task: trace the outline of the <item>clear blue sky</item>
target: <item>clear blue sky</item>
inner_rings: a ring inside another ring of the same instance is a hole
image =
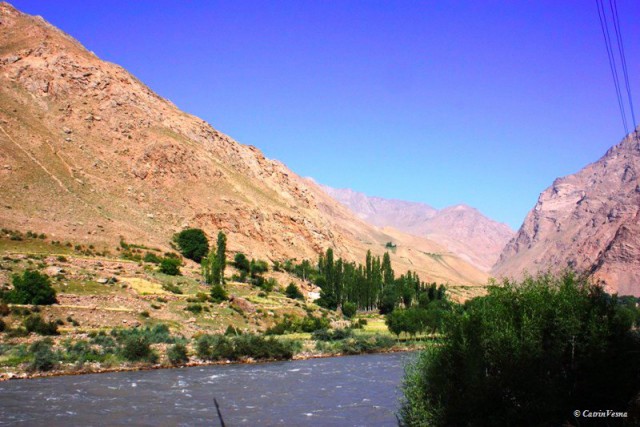
[[[372,195],[424,202],[439,208],[458,203],[466,203],[517,229],[539,195],[556,177],[570,174],[600,157],[624,136],[594,0],[490,1],[214,1],[29,1],[15,0],[11,3],[27,13],[40,15],[79,40],[101,58],[122,65],[162,96],[241,142],[259,147],[268,157],[279,159],[299,174],[334,187],[348,187]],[[640,1],[619,0],[618,4],[636,110],[640,108]]]

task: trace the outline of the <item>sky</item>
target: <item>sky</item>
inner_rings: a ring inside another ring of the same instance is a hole
[[[374,196],[422,202],[438,208],[464,203],[476,208],[488,216],[517,230],[542,191],[556,178],[573,173],[597,159],[625,136],[594,0],[480,1],[274,1],[252,0],[208,1],[117,0],[43,1],[14,0],[10,3],[25,13],[40,15],[75,38],[103,59],[121,65],[162,96],[240,142],[260,148],[267,157],[280,160],[297,173],[336,188],[350,188]],[[640,111],[640,1],[618,0],[618,12],[636,110]]]

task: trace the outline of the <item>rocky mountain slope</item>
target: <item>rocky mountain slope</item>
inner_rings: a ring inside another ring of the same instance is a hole
[[[488,271],[497,260],[506,243],[513,237],[513,231],[506,225],[487,218],[476,209],[465,205],[458,205],[438,210],[426,204],[373,197],[348,189],[336,189],[326,186],[320,186],[324,191],[364,220],[379,227],[392,227],[413,235],[425,237],[440,244],[458,256],[484,271]]]
[[[520,277],[525,271],[532,273],[549,269],[553,271],[570,267],[582,272],[592,273],[596,279],[604,281],[610,291],[640,296],[640,140],[628,136],[610,150],[599,160],[575,174],[558,179],[541,194],[535,207],[528,215],[514,238],[505,248],[493,270],[495,275]]]
[[[187,226],[200,227],[213,237],[221,229],[228,234],[228,249],[271,260],[316,258],[318,253],[332,246],[338,256],[361,262],[367,250],[379,255],[385,251],[384,244],[393,238],[399,243],[391,258],[397,271],[416,270],[423,279],[469,285],[483,284],[487,275],[432,241],[396,233],[393,237],[359,219],[317,187],[296,175],[280,162],[266,158],[257,148],[240,144],[194,116],[184,113],[156,94],[121,67],[100,60],[71,37],[39,18],[22,14],[7,3],[0,3],[0,196],[0,222],[5,228],[46,232],[52,239],[78,241],[98,247],[113,248],[121,239],[166,248],[173,233]],[[433,258],[432,253],[444,253],[444,258]]]

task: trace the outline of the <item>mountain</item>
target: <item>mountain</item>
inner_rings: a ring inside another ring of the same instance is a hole
[[[547,270],[556,271],[567,267],[593,274],[595,278],[604,282],[609,291],[640,296],[640,142],[637,137],[629,136],[607,151],[602,158],[575,174],[558,179],[541,194],[533,210],[529,212],[523,224],[515,236],[505,248],[493,270],[494,275],[520,277],[525,270],[532,274]]]
[[[380,256],[387,241],[394,239],[399,245],[391,257],[396,271],[416,270],[424,280],[470,285],[483,284],[488,275],[452,254],[436,259],[430,254],[445,252],[437,243],[395,232],[391,235],[364,222],[324,193],[318,186],[299,177],[280,162],[266,158],[257,148],[238,143],[198,118],[184,112],[154,92],[120,66],[100,60],[77,41],[40,18],[21,13],[7,3],[0,3],[0,196],[0,223],[7,228],[43,232],[57,240],[68,240],[113,250],[121,240],[168,249],[172,234],[186,227],[200,227],[212,238],[220,229],[228,234],[228,249],[271,260],[316,258],[319,253],[333,246],[337,256],[362,263],[368,249]]]
[[[497,260],[506,243],[513,237],[513,231],[506,225],[492,220],[481,214],[477,209],[464,205],[458,205],[438,210],[426,204],[374,197],[348,189],[336,189],[326,186],[320,186],[324,191],[364,220],[379,227],[392,227],[410,234],[427,238],[442,245],[455,254],[483,271],[488,271]]]

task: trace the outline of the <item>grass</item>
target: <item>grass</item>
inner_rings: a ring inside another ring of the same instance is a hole
[[[54,289],[59,293],[81,295],[107,295],[121,292],[120,285],[114,285],[100,284],[92,280],[69,280],[62,283],[58,282],[53,284]]]
[[[167,295],[171,293],[163,289],[161,284],[149,281],[145,279],[139,278],[127,277],[123,277],[121,281],[127,284],[139,294],[142,295]]]

